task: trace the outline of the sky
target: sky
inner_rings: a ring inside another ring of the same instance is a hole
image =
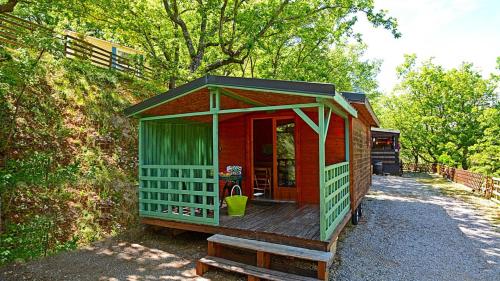
[[[359,21],[355,30],[363,34],[363,40],[368,46],[365,58],[382,60],[381,72],[378,76],[379,86],[383,92],[390,93],[397,82],[396,67],[404,61],[404,54],[416,53],[418,60],[425,60],[434,56],[434,62],[449,68],[458,67],[464,61],[471,63],[486,76],[495,71],[497,57],[500,57],[500,0],[375,0],[375,6],[379,9],[387,10],[388,14],[398,20],[398,28],[403,37],[395,39],[389,31],[382,28],[375,28],[364,19]]]

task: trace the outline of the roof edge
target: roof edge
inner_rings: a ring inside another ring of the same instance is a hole
[[[308,95],[320,97],[332,97],[336,96],[335,91],[335,86],[329,83],[307,82],[283,80],[279,80],[252,78],[247,78],[223,76],[206,75],[163,93],[152,97],[129,107],[122,112],[128,117],[133,116],[149,109],[153,107],[158,106],[181,96],[203,88],[212,86],[219,87],[238,88],[250,90],[254,90],[269,91],[277,93],[290,94]]]

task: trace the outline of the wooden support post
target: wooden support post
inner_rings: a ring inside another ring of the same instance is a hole
[[[210,110],[212,113],[212,141],[213,162],[214,176],[214,190],[216,195],[218,195],[214,199],[214,224],[219,226],[219,143],[218,145],[219,137],[219,130],[218,130],[220,103],[220,88],[210,88]]]
[[[328,238],[326,235],[326,231],[328,227],[326,219],[325,190],[325,136],[324,138],[325,130],[325,124],[324,105],[320,104],[318,108],[318,126],[319,136],[318,141],[319,157],[319,161],[318,165],[319,169],[319,185],[320,207],[320,239],[325,242]]]
[[[254,276],[248,275],[248,279],[246,280],[251,281],[260,281],[260,278]]]
[[[265,252],[259,251],[257,251],[257,265],[258,267],[269,268],[270,266],[270,254]]]
[[[349,122],[351,118],[349,117],[348,117],[344,119],[345,128],[344,133],[345,131],[345,162],[349,162],[349,141],[350,135],[349,137],[350,127],[350,122]]]
[[[321,280],[328,280],[328,270],[327,263],[322,261],[319,261],[317,267],[317,278]]]
[[[144,156],[143,147],[145,139],[143,135],[145,130],[144,129],[144,122],[141,118],[139,121],[138,136],[138,172],[139,178],[143,175],[142,172],[142,166],[144,162],[143,160]],[[141,200],[145,198],[144,197],[143,192],[141,192],[140,188],[142,188],[143,183],[139,179],[139,188],[138,197],[139,201],[138,206],[139,213],[143,208],[142,203],[141,205]]]
[[[198,261],[196,265],[196,274],[199,276],[201,276],[208,271],[209,266],[205,264],[199,261]]]
[[[208,241],[208,245],[207,254],[210,256],[217,256],[216,249],[216,244],[215,246],[214,242]]]

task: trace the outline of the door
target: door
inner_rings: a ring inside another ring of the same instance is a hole
[[[273,177],[274,197],[275,200],[290,201],[296,201],[297,195],[297,184],[296,161],[296,126],[295,119],[291,118],[275,118],[273,124],[274,137],[273,146],[273,165],[273,169],[274,173]]]
[[[297,168],[296,164],[297,146],[297,136],[296,119],[291,116],[280,116],[270,117],[266,117],[254,118],[250,119],[251,125],[250,130],[251,144],[249,148],[251,152],[252,182],[252,189],[253,199],[258,199],[284,201],[296,201],[298,196],[297,181]],[[268,189],[266,183],[269,176],[269,187]]]

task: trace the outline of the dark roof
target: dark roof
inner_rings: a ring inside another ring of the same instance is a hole
[[[358,102],[363,103],[367,100],[366,95],[366,94],[359,92],[341,92],[341,93],[348,101],[353,102]]]
[[[399,135],[401,131],[393,129],[379,128],[371,128],[371,131],[374,132],[390,134]]]
[[[376,115],[373,111],[372,107],[365,93],[359,92],[340,92],[345,99],[351,103],[356,103],[363,104],[366,108],[367,112],[368,111],[376,125],[376,126],[380,126],[380,123],[377,116]]]
[[[151,107],[165,102],[200,88],[211,86],[232,87],[236,87],[286,92],[301,93],[305,95],[316,95],[335,96],[335,87],[333,84],[323,83],[317,83],[293,81],[279,80],[233,77],[206,75],[183,85],[148,99],[144,101],[129,107],[124,110],[126,116],[134,115]]]

